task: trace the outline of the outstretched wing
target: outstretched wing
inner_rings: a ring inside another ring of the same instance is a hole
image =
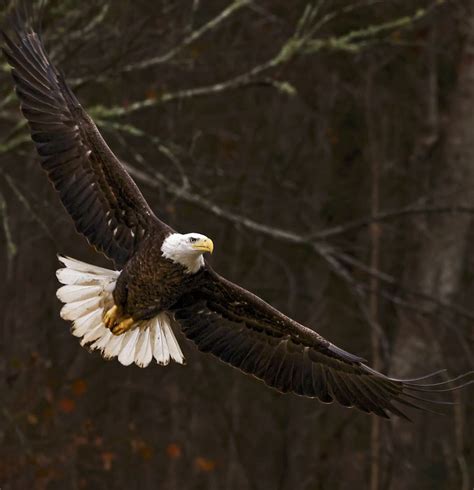
[[[184,296],[174,308],[174,315],[186,336],[194,342],[201,351],[212,353],[223,361],[262,380],[268,385],[283,393],[292,392],[305,397],[317,397],[321,402],[330,403],[335,399],[344,406],[357,408],[365,412],[388,418],[391,413],[407,418],[401,409],[404,406],[429,410],[429,403],[444,403],[428,400],[428,407],[422,405],[426,400],[419,396],[419,392],[450,391],[441,386],[447,383],[419,384],[417,380],[398,380],[387,377],[363,364],[364,360],[345,351],[332,344],[315,332],[290,319],[251,293],[228,281],[209,270],[204,286]],[[458,386],[462,381],[458,378]]]
[[[140,242],[151,230],[165,236],[171,230],[154,215],[136,185],[103,139],[93,121],[84,110],[46,53],[39,35],[20,19],[12,23],[16,39],[10,39],[4,32],[5,46],[3,51],[11,67],[17,93],[21,101],[21,110],[28,121],[32,137],[41,160],[42,165],[59,194],[63,204],[73,219],[77,230],[86,236],[90,244],[114,261],[117,267],[123,266],[135,251]]]

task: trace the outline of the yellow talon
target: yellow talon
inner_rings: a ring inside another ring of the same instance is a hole
[[[111,327],[111,330],[114,335],[121,335],[126,332],[132,327],[135,322],[133,318],[132,317],[128,317],[117,324]]]
[[[114,335],[120,335],[124,333],[129,330],[135,322],[133,318],[128,316],[121,316],[120,311],[118,306],[114,305],[106,312],[103,318],[103,322],[106,328],[110,329]]]
[[[104,325],[108,328],[110,329],[115,325],[116,325],[118,318],[118,307],[115,305],[107,311],[104,316],[103,321]]]

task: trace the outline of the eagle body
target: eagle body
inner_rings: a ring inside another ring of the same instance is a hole
[[[153,236],[146,239],[132,258],[127,263],[118,278],[113,295],[116,305],[120,307],[123,313],[132,317],[137,321],[150,319],[159,313],[167,310],[175,304],[182,295],[193,289],[198,288],[203,274],[202,270],[192,273],[188,273],[183,265],[163,257],[161,249],[162,241],[157,237]]]
[[[392,414],[407,418],[403,409],[408,407],[429,410],[438,400],[425,399],[426,394],[452,391],[473,382],[472,373],[442,382],[421,381],[430,377],[406,380],[388,377],[366,365],[364,360],[336,346],[311,329],[294,321],[255,295],[217,274],[204,259],[203,254],[214,251],[212,241],[197,233],[179,234],[157,217],[119,160],[105,142],[96,126],[70,89],[62,75],[50,60],[39,35],[19,13],[11,23],[12,37],[4,32],[3,53],[11,66],[14,85],[42,166],[72,219],[78,232],[85,236],[90,245],[113,262],[115,269],[106,269],[65,257],[58,257],[64,267],[56,272],[62,286],[56,294],[64,304],[60,315],[72,323],[72,334],[81,339],[81,345],[100,352],[107,359],[117,358],[122,365],[148,366],[154,358],[159,365],[166,365],[172,360],[183,365],[184,356],[172,328],[179,328],[199,349],[285,393],[292,393],[329,403],[335,400],[342,405],[387,418]]]

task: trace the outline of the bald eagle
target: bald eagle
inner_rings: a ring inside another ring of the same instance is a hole
[[[213,241],[199,233],[178,233],[156,216],[118,159],[107,145],[97,128],[46,53],[41,38],[20,15],[12,23],[13,37],[4,33],[3,53],[11,66],[16,91],[41,163],[77,229],[95,249],[113,261],[116,270],[109,270],[66,257],[58,258],[64,266],[56,275],[62,285],[56,294],[64,304],[61,317],[73,323],[72,334],[81,339],[82,345],[98,351],[106,358],[117,358],[122,365],[148,366],[153,359],[163,366],[172,361],[183,364],[184,357],[172,328],[173,323],[202,351],[210,353],[226,363],[265,382],[269,386],[281,392],[316,398],[326,403],[336,400],[341,404],[386,418],[393,414],[407,418],[402,407],[413,407],[428,410],[431,403],[444,403],[422,398],[423,392],[449,391],[472,382],[464,376],[445,382],[420,382],[423,378],[403,380],[388,377],[367,366],[362,358],[344,351],[315,332],[291,319],[253,294],[218,275],[203,258],[204,254],[213,252]]]

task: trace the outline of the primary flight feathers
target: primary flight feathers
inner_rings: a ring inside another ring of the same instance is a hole
[[[95,125],[66,84],[62,76],[49,60],[38,34],[24,25],[17,25],[15,29],[17,38],[14,42],[4,33],[5,47],[3,51],[12,68],[12,75],[15,82],[15,89],[21,101],[21,109],[30,126],[31,134],[43,167],[60,196],[62,203],[74,220],[77,230],[86,236],[90,244],[113,260],[117,266],[123,266],[135,251],[151,226],[161,226],[164,231],[168,228],[156,218],[135,184],[103,139]]]
[[[116,357],[124,364],[146,365],[154,358],[163,365],[172,358],[180,363],[184,359],[170,326],[171,318],[201,351],[211,353],[223,361],[262,380],[268,385],[282,392],[291,392],[328,403],[333,401],[387,418],[391,413],[404,417],[403,407],[429,408],[438,401],[424,399],[425,394],[452,390],[472,383],[472,372],[456,379],[435,383],[389,378],[365,365],[364,360],[335,346],[312,330],[297,323],[249,292],[219,276],[203,259],[202,254],[213,250],[212,241],[200,234],[179,234],[157,218],[128,174],[104,141],[97,128],[68,87],[63,77],[50,61],[39,35],[20,17],[12,23],[13,38],[4,33],[4,53],[11,67],[16,90],[42,165],[58,193],[64,206],[73,219],[77,230],[84,235],[92,246],[112,260],[119,271],[109,271],[68,259],[60,259],[66,267],[57,273],[64,285],[57,294],[66,305],[62,311],[63,317],[74,322],[73,334],[82,338],[82,343],[101,351],[105,357]]]

